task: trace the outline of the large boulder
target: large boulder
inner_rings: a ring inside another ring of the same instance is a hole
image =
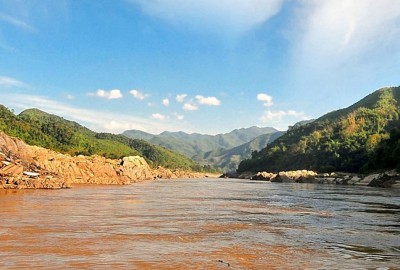
[[[131,156],[127,157],[124,157],[120,164],[123,167],[116,171],[121,174],[123,176],[131,183],[136,182],[140,180],[148,180],[153,178],[152,170],[151,169],[143,157],[137,156]]]

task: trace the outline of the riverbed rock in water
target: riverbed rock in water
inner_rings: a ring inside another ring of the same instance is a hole
[[[388,171],[382,174],[381,174],[373,179],[368,183],[368,186],[376,187],[391,188],[389,187],[395,188],[399,188],[400,186],[400,174],[396,172],[398,171],[392,170],[393,171]]]
[[[305,170],[298,170],[296,171],[282,171],[277,174],[263,171],[249,177],[247,172],[241,175],[248,179],[274,182],[293,183],[304,183],[327,184],[345,185],[366,186],[389,188],[400,188],[400,173],[395,170],[388,171],[383,173],[376,173],[368,175],[359,175],[352,173],[345,173],[341,172],[318,174],[316,172]],[[230,175],[222,175],[226,177]]]
[[[315,181],[315,176],[317,176],[317,173],[312,171],[304,170],[299,170],[295,171],[287,171],[279,172],[277,176],[273,179],[272,178],[271,182],[281,182],[285,183],[298,182],[305,182],[309,183]]]
[[[266,171],[262,172],[259,172],[255,175],[251,177],[251,180],[259,180],[268,181],[272,181],[276,178],[277,174],[273,173],[265,172]]]

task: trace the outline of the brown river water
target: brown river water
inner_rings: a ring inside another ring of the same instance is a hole
[[[285,184],[229,179],[214,179],[188,180],[163,180],[136,184],[128,186],[76,186],[70,190],[0,190],[0,269],[260,269],[400,269],[400,190],[345,186],[301,184]]]

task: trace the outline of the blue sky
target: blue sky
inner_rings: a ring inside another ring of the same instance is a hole
[[[380,87],[400,85],[400,1],[396,0],[205,0],[57,0],[0,0],[0,103],[18,112],[33,107],[76,121],[94,130],[117,133],[130,129],[138,129],[153,133],[169,130],[212,134],[228,132],[233,129],[252,126],[271,126],[282,130],[299,121],[318,117],[330,111],[348,106]]]

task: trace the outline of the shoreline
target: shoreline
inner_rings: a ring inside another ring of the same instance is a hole
[[[119,159],[108,159],[104,157],[96,155],[90,156],[71,156],[67,154],[63,154],[41,147],[29,145],[17,138],[9,136],[0,131],[0,189],[58,189],[69,188],[74,184],[100,184],[127,185],[139,182],[152,180],[160,178],[170,179],[179,178],[203,178],[213,174],[188,171],[180,169],[170,169],[161,167],[151,168],[143,157],[137,156],[130,156]]]
[[[137,183],[144,182],[150,182],[164,180],[177,180],[181,181],[192,180],[215,179],[219,179],[220,174],[216,175],[205,174],[199,173],[199,174],[191,172],[188,172],[188,176],[184,177],[158,178],[136,181],[138,182],[129,183],[125,184],[111,183],[67,183],[61,180],[60,181],[56,178],[48,181],[38,178],[14,177],[16,176],[0,177],[0,190],[7,190],[48,189],[56,190],[65,189],[70,189],[76,187],[98,187],[121,186],[128,186],[133,185]]]
[[[384,188],[393,188],[400,189],[400,172],[393,170],[382,172],[377,172],[365,175],[352,173],[339,172],[325,173],[323,174],[312,171],[304,170],[297,170],[295,171],[282,171],[277,173],[265,172],[266,171],[256,173],[250,172],[245,172],[240,174],[236,173],[227,173],[220,176],[222,178],[233,178],[253,180],[262,181],[266,181],[274,183],[300,183],[323,184],[341,185],[360,186],[366,186]]]

